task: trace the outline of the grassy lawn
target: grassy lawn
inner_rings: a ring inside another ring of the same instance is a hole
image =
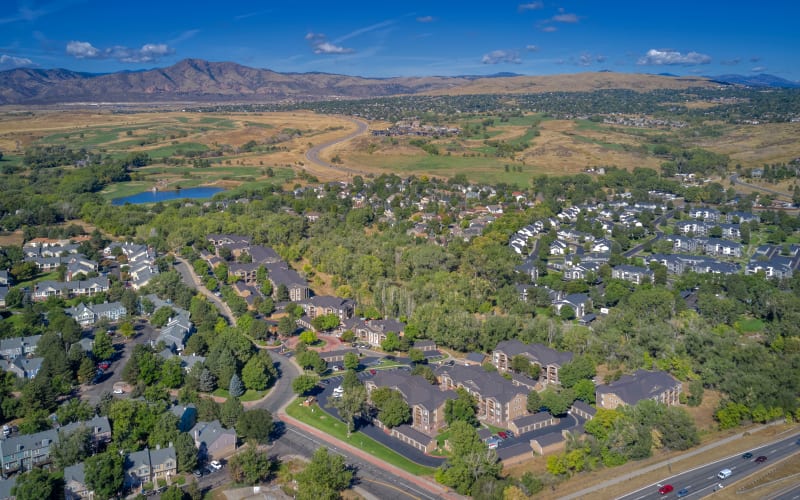
[[[746,319],[743,319],[736,322],[735,326],[738,331],[742,333],[751,333],[762,332],[765,326],[764,322],[760,319],[756,318],[750,318]]]
[[[261,391],[247,390],[245,392],[239,399],[241,402],[245,402],[254,401],[262,398],[269,391],[267,390]],[[227,389],[218,388],[212,393],[214,396],[228,398],[230,397]]]
[[[27,287],[32,288],[34,284],[47,280],[58,280],[58,271],[50,271],[52,272],[37,275],[36,277],[30,280],[22,281],[14,285],[16,289],[17,288]]]
[[[289,405],[286,409],[287,414],[298,420],[314,427],[328,434],[408,472],[420,476],[429,476],[434,473],[434,469],[422,466],[411,461],[360,432],[355,432],[348,438],[345,424],[326,413],[316,405],[308,407],[302,405],[302,399],[298,398],[294,403]]]

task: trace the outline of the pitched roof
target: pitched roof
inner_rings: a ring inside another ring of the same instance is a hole
[[[617,395],[621,400],[630,405],[635,405],[638,401],[654,397],[662,393],[666,390],[681,384],[676,379],[666,372],[662,371],[648,371],[640,369],[631,375],[625,375],[616,381],[609,384],[602,384],[597,386],[596,390],[597,394],[607,394],[612,393]]]
[[[511,357],[518,355],[522,355],[543,366],[550,365],[562,366],[573,360],[573,353],[558,351],[541,344],[536,343],[530,344],[525,344],[520,341],[515,339],[502,341],[497,344],[495,351],[501,351]]]
[[[211,422],[197,422],[194,427],[189,431],[196,443],[205,443],[209,447],[221,437],[224,435],[232,435],[235,440],[236,434],[234,429],[224,429],[218,419]]]
[[[518,428],[524,427],[541,422],[548,421],[554,417],[548,412],[540,412],[533,414],[527,415],[517,418],[512,421]]]
[[[421,376],[413,375],[403,371],[393,370],[391,371],[380,371],[369,380],[378,387],[387,387],[395,389],[401,392],[409,406],[419,405],[431,410],[439,407],[448,399],[452,399],[457,396],[452,390],[442,391],[437,387],[431,384]]]
[[[515,397],[520,394],[527,395],[527,391],[521,387],[517,386],[496,372],[487,372],[482,367],[473,365],[464,366],[460,365],[452,366],[440,366],[434,370],[437,376],[448,375],[457,385],[461,385],[473,392],[480,394],[484,399],[489,398],[494,398],[504,404],[509,402]]]

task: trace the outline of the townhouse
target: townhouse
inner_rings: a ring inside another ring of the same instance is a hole
[[[208,422],[198,422],[193,426],[189,432],[193,439],[200,456],[207,460],[213,460],[222,458],[230,455],[236,450],[237,438],[236,433],[234,429],[225,429],[218,420]]]
[[[106,277],[97,277],[84,280],[74,281],[60,282],[49,280],[42,281],[35,285],[32,297],[35,300],[45,300],[50,297],[70,298],[76,296],[93,296],[109,290],[109,279]]]
[[[99,304],[87,304],[81,303],[77,306],[65,310],[66,314],[74,318],[80,325],[85,327],[93,325],[102,318],[106,318],[110,322],[116,322],[126,316],[128,312],[125,306],[118,302],[105,303]]]
[[[313,296],[297,302],[303,309],[307,317],[312,320],[317,317],[323,315],[334,315],[338,317],[340,322],[344,322],[353,316],[355,308],[355,303],[353,300],[332,296]]]
[[[390,319],[382,320],[365,320],[356,318],[352,318],[344,322],[344,327],[352,331],[358,341],[365,342],[376,347],[380,347],[381,343],[386,340],[387,334],[391,332],[395,333],[400,337],[404,336],[405,324],[399,321]]]
[[[654,277],[653,271],[643,267],[627,265],[622,265],[612,268],[612,278],[631,282],[639,285],[643,283],[653,283]]]
[[[446,389],[441,391],[421,376],[413,375],[403,371],[395,370],[391,371],[380,371],[364,383],[369,395],[378,387],[386,387],[396,390],[403,396],[411,411],[411,427],[416,430],[425,434],[430,437],[436,436],[439,431],[446,426],[444,411],[446,401],[457,397],[456,392]]]
[[[128,489],[133,489],[141,487],[147,483],[156,484],[160,478],[168,483],[177,473],[177,462],[174,448],[170,446],[165,448],[158,447],[153,449],[146,448],[140,451],[128,453],[125,457],[123,467],[124,473],[123,488]]]
[[[5,439],[0,440],[0,463],[4,477],[13,472],[30,470],[34,467],[41,466],[51,462],[50,454],[52,444],[58,442],[59,437],[56,430],[52,429],[36,433],[11,436]]]

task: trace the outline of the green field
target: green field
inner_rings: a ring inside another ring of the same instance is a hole
[[[248,389],[239,399],[242,402],[247,402],[259,400],[267,394],[268,390],[261,391],[257,391]],[[220,388],[217,388],[213,393],[214,396],[226,398],[226,399],[230,397],[228,390]]]
[[[286,407],[286,413],[297,420],[312,426],[332,436],[410,473],[420,476],[429,476],[434,473],[434,469],[422,466],[411,461],[360,432],[354,432],[348,439],[346,425],[322,410],[316,404],[308,407],[302,405],[303,398],[298,398],[295,402]]]

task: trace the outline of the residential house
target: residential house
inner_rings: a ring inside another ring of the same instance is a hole
[[[197,410],[194,404],[191,403],[187,405],[175,404],[170,408],[170,412],[178,418],[178,430],[181,432],[188,432],[193,428],[196,423],[197,415]]]
[[[553,304],[558,315],[560,314],[563,307],[567,306],[572,308],[575,313],[576,317],[581,317],[588,313],[591,306],[591,300],[588,295],[581,293],[567,295],[567,296]]]
[[[177,314],[169,319],[168,323],[162,328],[155,342],[156,344],[163,341],[170,349],[180,352],[184,349],[185,343],[193,331],[193,325],[189,318],[189,314],[182,310],[181,313]]]
[[[13,359],[17,357],[26,357],[34,354],[39,341],[41,339],[41,335],[34,335],[32,336],[0,339],[0,356],[7,359]]]
[[[581,262],[581,263],[566,267],[563,272],[563,278],[568,281],[581,280],[586,280],[590,278],[596,279],[601,264],[593,263],[589,263]]]
[[[33,379],[38,373],[41,368],[44,358],[38,357],[20,357],[15,358],[7,364],[6,368],[17,376],[24,379]]]
[[[622,405],[634,405],[639,401],[645,399],[651,399],[667,405],[677,405],[682,388],[681,383],[665,371],[648,371],[640,369],[631,375],[625,375],[610,384],[601,384],[596,387],[596,399],[598,408],[614,409]]]
[[[718,222],[722,219],[722,215],[719,210],[707,207],[698,207],[700,208],[695,208],[688,211],[688,214],[691,218],[698,219],[708,222]]]
[[[522,356],[531,363],[537,364],[542,368],[540,377],[542,384],[560,384],[559,371],[564,365],[572,361],[573,353],[557,351],[542,344],[525,344],[515,339],[499,342],[492,353],[491,363],[502,373],[512,372],[512,361],[515,356]]]
[[[64,298],[70,298],[76,296],[93,296],[109,290],[109,279],[106,277],[99,277],[76,281],[59,282],[50,280],[42,281],[35,285],[33,294],[32,296],[34,300],[44,300],[52,296]]]
[[[85,470],[84,463],[82,462],[69,466],[64,468],[64,488],[65,500],[94,500],[94,491],[89,488],[85,478]]]
[[[612,269],[612,278],[618,279],[634,283],[638,285],[645,283],[652,283],[654,279],[654,272],[648,269],[642,267],[627,265],[620,265]]]
[[[70,434],[81,428],[85,428],[91,430],[91,439],[94,450],[99,450],[111,441],[111,428],[109,420],[106,416],[96,416],[87,421],[74,422],[63,426],[58,429],[59,434],[62,438],[66,438]]]
[[[710,255],[731,257],[738,258],[742,257],[742,245],[739,243],[727,240],[716,238],[708,238],[703,243],[703,249],[705,253]]]
[[[198,422],[191,428],[190,432],[200,456],[208,460],[219,459],[231,455],[236,449],[237,436],[234,429],[224,429],[218,420],[210,422]]]
[[[566,255],[568,248],[568,244],[559,239],[553,241],[550,245],[549,250],[550,255]]]
[[[123,467],[124,471],[123,487],[127,489],[133,489],[138,488],[147,483],[156,483],[160,479],[164,479],[169,483],[171,478],[177,474],[177,462],[174,448],[171,446],[166,448],[162,448],[158,447],[152,450],[146,448],[140,451],[128,453],[125,458]]]
[[[18,471],[28,471],[34,467],[50,463],[51,459],[50,454],[52,444],[58,442],[59,437],[56,430],[51,429],[35,433],[12,436],[0,441],[0,462],[2,466],[2,474],[5,478],[11,473]]]
[[[72,316],[80,325],[85,327],[93,325],[102,318],[106,318],[113,323],[123,318],[128,312],[124,305],[119,302],[106,303],[100,304],[87,304],[81,303],[77,306],[65,310],[66,314]]]
[[[240,280],[249,285],[256,283],[257,272],[261,264],[255,263],[239,263],[233,262],[227,265],[229,274],[235,276]]]
[[[454,365],[455,366],[440,366],[434,370],[442,390],[454,390],[461,387],[477,398],[478,406],[477,416],[480,420],[499,427],[507,427],[510,421],[528,413],[526,408],[528,391],[514,384],[496,372],[486,372],[482,367]]]
[[[241,235],[229,234],[210,234],[206,236],[207,241],[212,243],[215,247],[219,247],[224,245],[239,244],[243,244],[250,245],[251,241],[251,238],[246,236]]]

